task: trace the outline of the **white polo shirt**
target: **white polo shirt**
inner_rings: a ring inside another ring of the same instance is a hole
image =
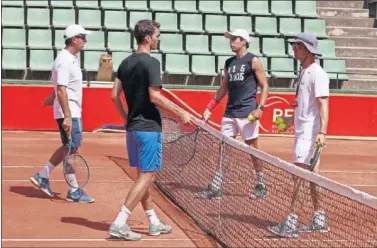
[[[57,94],[57,86],[60,85],[66,86],[66,90],[68,97],[69,108],[70,108],[72,118],[81,118],[82,104],[82,72],[80,68],[80,62],[79,57],[72,54],[68,51],[66,49],[62,49],[60,53],[57,56],[53,64],[52,71],[52,79],[54,84],[55,92]],[[64,115],[57,96],[54,101],[54,107],[53,105],[55,119],[64,118]]]
[[[322,97],[329,96],[329,79],[327,74],[319,64],[314,63],[302,71],[303,75],[300,84],[297,99],[297,103],[298,105],[295,110],[294,120],[295,126],[295,137],[297,138],[314,139],[319,132],[321,127],[320,122],[320,107],[317,98]],[[296,84],[296,89],[298,87]]]

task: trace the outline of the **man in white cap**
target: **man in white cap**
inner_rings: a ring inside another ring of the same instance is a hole
[[[235,138],[239,133],[247,144],[252,146],[258,149],[259,124],[259,120],[262,116],[269,89],[268,84],[263,66],[259,58],[248,51],[250,38],[249,33],[245,30],[241,29],[237,29],[232,32],[227,32],[223,35],[230,40],[230,47],[236,55],[226,60],[224,68],[224,74],[221,85],[207,106],[203,114],[203,118],[206,122],[210,117],[211,113],[215,107],[223,98],[228,92],[228,100],[225,112],[221,122],[221,133],[227,136]],[[203,191],[198,193],[196,197],[208,199],[222,197],[222,192],[221,187],[224,171],[217,171],[210,185]],[[264,182],[263,171],[263,166],[257,158],[252,157],[252,163],[256,172],[257,178],[257,182],[254,191],[251,195],[252,199],[264,198],[267,193],[267,188]],[[261,94],[259,104],[256,99],[258,85],[261,89]],[[247,118],[250,114],[254,117],[250,122]]]
[[[85,36],[91,33],[79,25],[74,24],[67,27],[64,33],[65,47],[58,55],[55,60],[52,67],[52,78],[54,86],[54,92],[44,100],[44,105],[53,105],[53,112],[59,128],[62,144],[53,154],[49,160],[39,172],[33,175],[30,179],[33,184],[43,192],[50,197],[56,197],[50,188],[49,183],[49,178],[54,168],[61,163],[68,152],[68,147],[69,139],[71,139],[73,147],[77,150],[80,147],[82,139],[82,125],[81,121],[82,103],[82,74],[78,55],[83,48],[87,41]],[[86,194],[83,190],[79,188],[70,187],[67,196],[66,200],[72,202],[92,203],[95,199]],[[67,175],[73,186],[77,182],[75,174]]]
[[[287,40],[293,48],[295,58],[301,63],[301,71],[296,83],[296,99],[292,104],[295,109],[294,117],[284,117],[288,129],[294,123],[295,129],[294,152],[294,163],[301,168],[307,169],[310,164],[310,160],[314,154],[317,144],[324,145],[325,143],[328,122],[329,102],[329,79],[327,74],[320,65],[315,62],[315,55],[322,56],[318,51],[318,41],[315,35],[308,33],[300,33],[295,38]],[[297,228],[297,221],[298,221],[296,201],[298,193],[298,183],[295,179],[295,188],[288,217],[281,223],[275,226],[267,227],[270,231],[280,236],[287,237],[297,237],[299,232],[310,232],[314,231],[325,232],[329,231],[326,215],[320,206],[320,201],[318,191],[315,184],[310,183],[311,195],[314,207],[314,213],[310,222]],[[319,173],[319,164],[318,162],[313,171]]]

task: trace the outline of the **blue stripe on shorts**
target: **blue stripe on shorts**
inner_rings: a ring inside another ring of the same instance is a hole
[[[127,148],[129,160],[130,167],[138,167],[140,171],[149,172],[160,171],[162,166],[162,132],[154,132],[132,131],[128,131],[126,135]]]

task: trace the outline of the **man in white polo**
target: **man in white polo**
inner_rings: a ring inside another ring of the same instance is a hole
[[[301,71],[296,83],[296,100],[291,104],[296,109],[293,117],[285,117],[287,128],[294,124],[295,129],[294,152],[294,164],[302,168],[307,169],[310,164],[310,160],[315,152],[316,144],[325,144],[329,115],[329,79],[327,74],[320,65],[315,62],[315,55],[321,55],[318,51],[318,42],[317,38],[314,34],[305,32],[306,33],[299,33],[295,38],[287,40],[293,48],[295,58],[301,63]],[[315,184],[310,183],[311,195],[314,210],[312,220],[306,224],[298,227],[298,205],[296,201],[298,197],[298,182],[295,180],[295,188],[287,218],[282,222],[274,226],[269,226],[268,230],[277,235],[284,237],[297,237],[299,232],[329,232],[329,227],[327,217],[321,205],[319,190]],[[312,171],[319,174],[319,162]]]
[[[31,182],[43,192],[50,197],[55,197],[55,195],[51,190],[49,184],[49,178],[54,168],[61,163],[68,152],[68,147],[69,139],[71,139],[73,146],[76,150],[80,147],[82,139],[82,125],[81,121],[82,101],[82,74],[80,66],[80,61],[78,55],[87,42],[86,37],[90,32],[79,25],[74,24],[67,27],[64,33],[65,47],[58,55],[55,60],[52,67],[52,78],[54,86],[54,92],[45,99],[45,105],[53,105],[53,112],[59,128],[62,144],[53,154],[49,160],[40,171],[30,178]],[[67,196],[66,200],[72,202],[77,202],[90,203],[96,200],[88,195],[81,189],[70,187]],[[77,183],[75,174],[70,174],[67,179],[74,183]]]

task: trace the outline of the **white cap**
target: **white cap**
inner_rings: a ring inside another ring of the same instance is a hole
[[[66,40],[80,34],[86,35],[91,33],[90,31],[86,30],[80,25],[76,24],[71,24],[73,25],[69,25],[65,30],[63,38],[64,37],[65,41]]]
[[[247,41],[248,43],[250,40],[249,32],[243,29],[237,29],[232,32],[227,32],[223,35],[227,38],[236,37],[240,37]]]

